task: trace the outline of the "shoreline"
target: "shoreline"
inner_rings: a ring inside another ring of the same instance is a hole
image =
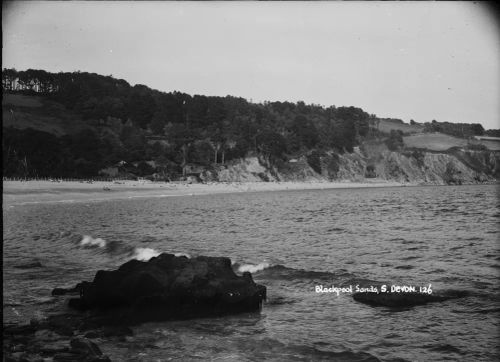
[[[126,181],[117,182],[97,181],[91,183],[75,181],[3,181],[3,206],[43,203],[101,201],[123,199],[127,199],[147,197],[174,197],[219,194],[249,192],[260,192],[298,190],[308,190],[389,187],[418,186],[417,185],[379,180],[368,182],[218,182],[202,184],[177,183],[142,181]]]
[[[369,181],[357,182],[346,181],[328,182],[313,181],[309,182],[220,182],[192,184],[177,182],[125,181],[97,181],[90,183],[82,181],[3,181],[3,207],[8,206],[43,203],[88,202],[151,197],[175,197],[233,193],[307,190],[346,189],[365,188],[426,186],[421,184],[411,183],[404,183],[374,179]]]

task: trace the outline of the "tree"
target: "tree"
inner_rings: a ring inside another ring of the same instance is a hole
[[[316,150],[308,154],[306,158],[308,163],[314,171],[320,174],[322,173],[321,160],[321,158],[322,154]]]
[[[113,165],[127,157],[126,156],[126,150],[123,146],[118,135],[112,132],[105,132],[101,134],[101,147],[100,149],[102,157],[101,161],[104,166]]]
[[[471,128],[472,130],[473,135],[479,135],[479,136],[484,134],[486,132],[481,124],[472,124]]]
[[[217,124],[212,124],[206,128],[206,133],[208,138],[207,140],[208,144],[212,147],[214,157],[213,158],[213,163],[217,165],[218,158],[218,154],[222,147],[223,147],[224,141],[224,137],[223,133],[220,128]]]
[[[212,156],[212,149],[213,151],[212,145],[209,141],[205,140],[198,140],[193,143],[192,147],[192,151],[190,154],[190,159],[194,162],[205,165],[210,165],[213,160],[211,156]]]
[[[335,148],[341,152],[347,151],[348,152],[352,152],[353,148],[356,143],[356,130],[355,125],[353,122],[341,120],[338,120],[332,123],[332,136],[331,145]]]
[[[17,78],[17,71],[14,69],[3,69],[2,74],[2,87],[4,91],[14,91],[15,89],[15,82]]]
[[[403,132],[399,130],[391,130],[389,138],[385,141],[386,144],[390,151],[396,151],[400,149],[404,146],[403,137]]]
[[[144,135],[140,128],[136,127],[135,125],[129,122],[123,126],[120,138],[126,151],[124,157],[127,162],[137,161],[143,159],[145,155],[145,150],[146,140]]]
[[[313,122],[302,115],[300,115],[295,117],[291,127],[292,137],[295,137],[299,145],[307,149],[310,149],[316,146],[319,141],[319,138],[317,130]],[[295,143],[294,147],[295,149],[297,145]]]
[[[164,129],[167,123],[166,117],[165,113],[161,111],[156,111],[158,112],[155,112],[151,120],[150,127],[151,131],[155,134],[164,134]]]
[[[145,129],[151,120],[153,115],[156,110],[156,105],[153,98],[152,99],[151,93],[147,87],[140,85],[135,85],[132,89],[128,97],[127,102],[127,114],[138,127]]]
[[[354,127],[356,136],[367,136],[369,129],[369,123],[370,115],[362,110],[362,109],[350,106],[352,107],[338,107],[335,112],[335,118],[341,120],[345,122],[350,122],[354,124]]]
[[[256,138],[257,148],[264,156],[270,160],[274,158],[281,158],[286,150],[286,142],[283,136],[278,133],[271,131],[267,130],[259,133]]]
[[[185,124],[173,123],[169,123],[165,128],[165,134],[169,142],[174,145],[176,150],[180,151],[181,159],[181,167],[184,168],[188,162],[189,158],[189,153],[188,155],[189,148],[194,141],[196,140],[195,133],[188,128]]]
[[[144,161],[138,162],[137,169],[140,176],[144,176],[151,175],[155,171],[153,167]]]

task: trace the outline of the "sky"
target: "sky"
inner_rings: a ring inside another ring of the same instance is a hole
[[[3,2],[3,43],[2,68],[41,69],[54,72],[65,71],[87,71],[124,79],[131,84],[144,84],[152,88],[168,92],[175,90],[191,94],[240,96],[254,102],[273,101],[300,101],[328,106],[357,106],[371,114],[420,122],[439,121],[480,123],[487,129],[500,127],[500,34],[498,22],[483,3],[471,2],[230,2],[127,2],[27,1],[11,3]]]

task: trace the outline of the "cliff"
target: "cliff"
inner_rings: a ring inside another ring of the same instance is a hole
[[[416,149],[399,152],[391,151],[382,145],[372,146],[364,145],[350,153],[338,154],[332,151],[320,154],[304,155],[300,157],[286,161],[269,161],[259,157],[250,157],[233,161],[210,172],[205,172],[201,177],[206,181],[238,182],[253,181],[307,181],[311,182],[332,181],[363,181],[369,179],[385,180],[413,184],[432,184],[436,185],[489,183],[497,181],[500,176],[500,152],[481,150],[454,149],[444,152],[429,151]]]

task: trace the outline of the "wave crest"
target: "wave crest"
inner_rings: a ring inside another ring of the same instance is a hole
[[[147,261],[152,258],[160,255],[160,252],[156,251],[155,249],[149,248],[141,248],[139,247],[134,249],[134,251],[133,258],[138,260],[141,261]]]
[[[96,246],[100,248],[102,248],[106,246],[106,242],[104,239],[100,238],[93,238],[92,236],[88,235],[84,235],[82,240],[80,241],[80,245],[82,246],[86,246],[91,247]]]
[[[270,264],[265,262],[255,265],[253,264],[246,264],[238,265],[238,269],[237,267],[238,272],[242,273],[245,272],[255,273],[263,270],[270,267]]]

